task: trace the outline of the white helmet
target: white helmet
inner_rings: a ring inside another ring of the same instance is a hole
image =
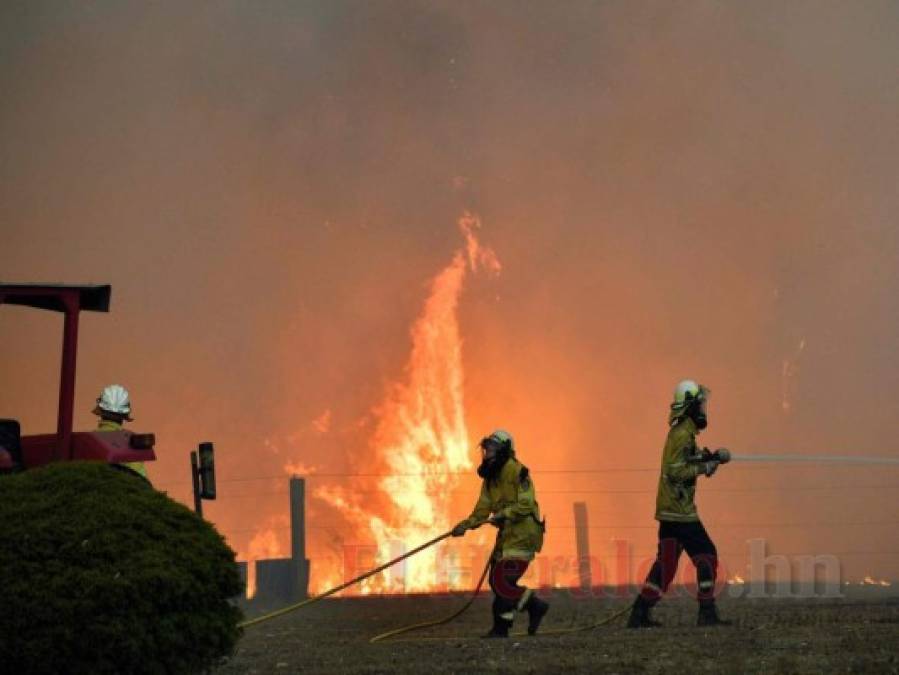
[[[670,408],[675,411],[679,411],[684,409],[692,402],[697,399],[701,401],[706,400],[710,392],[707,388],[693,380],[686,379],[678,383],[674,391],[674,398]]]
[[[114,384],[104,388],[97,400],[97,408],[101,411],[112,413],[125,416],[125,418],[130,420],[131,406],[129,393],[122,385]]]
[[[510,433],[502,429],[496,429],[488,436],[483,439],[480,443],[480,447],[485,451],[489,445],[497,451],[503,450],[510,455],[514,452],[514,441]]]
[[[509,449],[514,449],[514,441],[512,435],[507,431],[503,429],[496,429],[488,437],[501,444],[508,444]]]

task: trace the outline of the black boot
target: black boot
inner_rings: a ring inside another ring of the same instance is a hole
[[[484,638],[508,638],[510,629],[512,626],[513,622],[498,616],[494,616],[494,622],[490,631],[481,637]]]
[[[529,620],[527,631],[529,635],[535,635],[543,618],[549,609],[549,604],[532,594],[523,608],[528,612]]]
[[[721,619],[718,615],[715,602],[700,604],[697,622],[697,626],[726,626],[733,625],[731,621]]]
[[[627,627],[636,629],[639,628],[651,628],[660,627],[661,623],[652,619],[650,615],[651,607],[641,596],[638,596],[634,603],[628,620]]]

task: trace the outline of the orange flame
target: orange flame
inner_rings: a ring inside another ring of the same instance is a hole
[[[272,522],[269,527],[259,530],[250,542],[247,555],[238,554],[238,559],[248,560],[247,571],[247,583],[246,594],[250,599],[255,595],[256,585],[255,562],[259,560],[281,558],[285,554],[276,523]]]
[[[878,580],[869,575],[864,577],[863,581],[859,582],[859,585],[864,586],[868,585],[885,587],[889,587],[893,584],[885,580]]]
[[[376,562],[383,562],[400,554],[399,542],[414,545],[435,537],[449,529],[450,497],[452,490],[458,483],[458,472],[471,468],[463,392],[462,345],[457,315],[457,306],[467,273],[483,268],[496,275],[502,268],[493,251],[480,245],[476,235],[481,223],[476,215],[466,213],[457,221],[467,245],[455,253],[451,261],[434,279],[422,312],[411,328],[412,350],[406,367],[404,380],[390,387],[383,402],[373,410],[377,423],[371,442],[373,453],[385,474],[377,483],[382,501],[368,500],[364,503],[349,490],[325,485],[315,493],[337,509],[364,534],[377,542]],[[408,560],[400,570],[389,570],[363,583],[358,592],[410,592],[432,590],[441,583],[436,550],[432,548]],[[315,577],[334,579],[334,571],[314,569]],[[323,590],[317,582],[312,587]]]

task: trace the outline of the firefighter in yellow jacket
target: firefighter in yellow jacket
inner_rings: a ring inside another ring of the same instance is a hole
[[[125,421],[131,422],[131,405],[129,393],[123,386],[116,384],[105,387],[96,401],[96,406],[92,412],[100,418],[98,424],[98,431],[121,431]],[[143,462],[129,462],[122,465],[141,476],[144,480],[148,480],[145,466]]]
[[[712,477],[719,465],[728,462],[731,456],[725,448],[713,452],[697,446],[696,437],[707,425],[706,407],[709,390],[692,380],[684,380],[677,385],[669,417],[669,429],[663,453],[658,488],[655,519],[659,521],[659,540],[657,557],[633,606],[628,624],[631,628],[655,627],[661,625],[650,617],[650,611],[668,588],[675,575],[679,557],[685,550],[696,567],[699,605],[698,626],[729,624],[719,618],[715,604],[715,588],[717,573],[717,551],[699,518],[694,501],[697,478],[701,476]]]
[[[514,619],[515,611],[527,611],[529,616],[528,633],[532,635],[536,633],[542,619],[549,609],[549,604],[537,597],[532,590],[518,584],[536,553],[541,550],[545,528],[535,497],[535,489],[527,468],[517,461],[512,437],[507,431],[497,430],[481,441],[482,461],[477,471],[483,482],[478,500],[470,516],[453,528],[453,536],[462,536],[468,530],[489,523],[499,528],[496,547],[491,558],[489,581],[494,597],[492,609],[494,626],[484,637],[507,638]]]

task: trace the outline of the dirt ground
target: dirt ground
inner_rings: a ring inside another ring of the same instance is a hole
[[[899,596],[873,600],[825,599],[725,599],[720,603],[721,615],[734,620],[733,627],[707,629],[695,627],[695,604],[687,598],[665,599],[654,615],[665,624],[662,628],[639,631],[624,629],[624,617],[605,627],[570,634],[490,640],[477,638],[489,627],[489,596],[480,597],[467,612],[450,624],[407,635],[392,642],[369,644],[371,637],[396,627],[448,615],[464,601],[459,597],[416,597],[325,600],[300,611],[248,628],[234,655],[215,672],[219,675],[262,673],[472,673],[627,672],[792,673],[848,672],[857,673],[899,673]],[[625,606],[625,600],[576,600],[561,592],[550,598],[552,608],[543,625],[547,630],[592,624]],[[524,629],[524,615],[516,621],[515,633]]]

